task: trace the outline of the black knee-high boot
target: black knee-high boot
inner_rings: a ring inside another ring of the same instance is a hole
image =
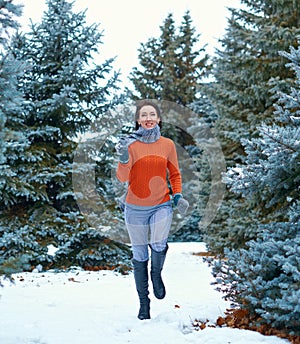
[[[141,262],[134,259],[132,260],[134,271],[134,275],[136,287],[138,294],[140,303],[140,307],[138,315],[138,318],[141,320],[150,319],[150,300],[148,296],[149,293],[148,288],[148,259],[147,261],[143,261]]]
[[[166,293],[164,284],[161,276],[161,272],[165,261],[166,255],[168,248],[168,244],[164,250],[159,252],[154,250],[151,246],[151,269],[150,273],[153,286],[153,289],[155,297],[159,299],[163,299],[164,298]]]

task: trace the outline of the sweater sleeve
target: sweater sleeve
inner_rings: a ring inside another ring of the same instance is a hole
[[[172,141],[172,144],[170,152],[168,159],[167,166],[169,173],[169,178],[173,194],[180,193],[182,192],[182,181],[181,174],[179,168],[175,144]]]

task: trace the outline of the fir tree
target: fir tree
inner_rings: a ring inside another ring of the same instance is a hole
[[[130,79],[133,83],[137,96],[135,97],[172,101],[182,105],[186,105],[192,102],[196,99],[200,81],[207,71],[207,67],[208,56],[200,57],[205,48],[197,49],[196,45],[199,41],[199,36],[192,25],[192,21],[189,11],[184,14],[182,24],[176,29],[173,14],[169,14],[160,27],[161,33],[160,38],[151,38],[145,43],[141,44],[138,55],[141,68],[134,67],[130,75]]]
[[[8,127],[7,124],[12,118],[19,119],[22,117],[22,108],[23,100],[21,92],[17,90],[18,78],[23,72],[23,64],[16,60],[8,50],[11,36],[15,30],[19,27],[17,19],[21,14],[22,10],[22,6],[13,4],[12,1],[0,1],[0,198],[2,204],[6,202],[9,187],[14,188],[16,193],[26,186],[25,182],[19,181],[15,173],[11,168],[7,160],[7,156],[12,149],[18,150],[21,155],[28,146],[28,142],[23,134],[24,126],[22,128],[15,119],[13,127]],[[28,255],[21,253],[15,252],[14,256],[7,259],[0,254],[0,274],[7,276],[15,272],[28,268]],[[7,229],[5,225],[0,222],[0,249],[3,254],[3,247],[1,243],[1,238]],[[0,212],[3,210],[1,206]]]
[[[231,10],[232,14],[226,35],[221,41],[224,48],[222,51],[217,51],[217,56],[214,62],[213,75],[216,81],[211,97],[220,113],[220,128],[227,139],[226,143],[231,143],[231,152],[229,157],[234,158],[234,153],[239,154],[240,139],[255,133],[257,126],[263,121],[272,121],[273,116],[274,91],[272,86],[276,86],[276,91],[288,91],[294,78],[290,71],[285,65],[287,61],[278,52],[287,50],[291,46],[297,46],[297,38],[300,32],[299,27],[300,8],[298,3],[292,0],[278,1],[264,1],[254,2],[247,0],[241,0],[246,9]],[[232,147],[234,143],[236,147]]]
[[[72,4],[64,0],[47,1],[48,9],[45,13],[40,24],[32,24],[29,33],[17,35],[12,44],[11,51],[18,60],[25,62],[27,66],[24,75],[20,76],[18,86],[24,97],[24,102],[22,107],[23,117],[11,116],[5,125],[9,128],[14,127],[17,120],[29,144],[25,151],[19,151],[13,147],[7,154],[7,163],[16,177],[16,185],[20,182],[26,186],[21,189],[7,183],[5,187],[6,195],[1,201],[1,222],[7,228],[1,239],[2,254],[5,259],[17,252],[30,252],[32,266],[40,263],[46,268],[52,264],[62,265],[60,258],[64,257],[63,265],[80,263],[72,258],[69,262],[60,250],[55,258],[48,255],[47,244],[52,243],[64,251],[79,230],[86,234],[87,245],[96,245],[100,243],[101,236],[91,239],[90,228],[79,211],[72,185],[72,164],[77,135],[88,129],[93,120],[105,120],[105,111],[119,101],[113,93],[117,88],[118,73],[112,73],[112,58],[99,65],[94,64],[93,59],[99,51],[99,46],[102,42],[102,34],[95,24],[88,26],[85,19],[85,12],[76,13],[72,12]],[[108,265],[107,263],[98,259],[98,264]],[[120,245],[121,250],[129,251]],[[78,251],[77,258],[83,253]],[[110,263],[116,267],[115,261]],[[108,252],[110,245],[106,245]]]
[[[21,6],[12,4],[11,1],[3,1],[0,2],[0,76],[0,163],[3,169],[5,161],[5,149],[6,137],[9,133],[5,126],[7,118],[10,117],[10,112],[18,112],[16,110],[20,104],[20,93],[18,93],[16,89],[17,83],[17,77],[22,70],[20,64],[16,61],[13,58],[7,51],[7,47],[9,43],[10,33],[8,31],[15,30],[19,27],[17,22],[16,17],[21,15]],[[5,173],[1,173],[1,177],[7,174]]]
[[[292,0],[276,1],[262,1],[254,2],[247,0],[242,0],[243,9],[231,9],[232,15],[229,21],[226,35],[221,41],[223,48],[217,51],[217,55],[214,60],[213,75],[215,81],[212,88],[207,91],[210,100],[217,111],[218,119],[216,123],[215,130],[223,149],[227,165],[231,166],[243,162],[245,153],[241,140],[257,136],[257,129],[262,122],[268,124],[273,122],[274,103],[279,91],[287,91],[295,81],[295,76],[286,66],[287,59],[277,52],[285,51],[291,46],[297,46],[297,38],[300,32],[299,28],[300,8],[299,3]],[[208,228],[205,239],[211,250],[221,253],[226,246],[232,248],[243,247],[247,241],[255,238],[257,234],[256,222],[268,217],[271,213],[263,207],[257,207],[250,201],[232,193],[226,192],[225,199],[213,224]]]
[[[240,307],[249,311],[252,319],[260,319],[258,325],[266,323],[277,329],[283,330],[295,335],[300,335],[299,326],[300,310],[299,312],[300,282],[300,264],[299,260],[300,230],[300,221],[299,216],[300,210],[299,201],[296,204],[291,206],[288,213],[289,217],[288,221],[284,222],[277,222],[261,225],[260,233],[257,239],[249,242],[246,249],[227,252],[227,258],[226,263],[216,264],[214,268],[214,273],[220,285],[222,285],[221,290],[226,293],[226,298],[234,302]]]
[[[228,259],[224,266],[217,265],[215,270],[220,282],[226,286],[227,297],[245,307],[253,314],[257,314],[266,322],[277,328],[287,329],[290,333],[299,335],[300,262],[299,258],[300,230],[300,204],[299,200],[300,178],[300,75],[300,49],[291,48],[291,52],[281,54],[292,61],[289,65],[296,74],[296,84],[288,94],[280,92],[278,101],[275,105],[275,113],[278,117],[277,123],[270,125],[261,125],[258,129],[259,137],[242,141],[247,155],[245,164],[231,168],[226,175],[226,180],[232,191],[252,200],[256,207],[267,208],[269,212],[274,213],[276,221],[264,221],[259,225],[258,238],[249,242],[246,249],[231,252],[227,251]]]

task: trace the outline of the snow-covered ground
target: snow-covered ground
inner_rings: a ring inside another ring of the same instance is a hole
[[[171,243],[163,273],[168,296],[163,300],[154,299],[151,288],[151,319],[142,321],[137,318],[138,300],[132,274],[124,276],[111,271],[90,272],[75,268],[68,272],[59,272],[22,273],[14,275],[15,284],[3,280],[4,287],[0,289],[0,344],[122,344],[126,343],[147,344],[181,344],[185,343],[218,344],[282,344],[290,342],[273,336],[269,337],[252,331],[226,328],[212,328],[208,327],[203,330],[196,331],[192,325],[194,318],[203,321],[209,320],[211,324],[230,306],[214,288],[210,283],[213,279],[209,269],[199,256],[192,255],[193,252],[205,251],[205,246],[201,243]]]

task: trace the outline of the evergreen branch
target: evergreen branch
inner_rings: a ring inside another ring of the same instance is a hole
[[[278,139],[277,139],[271,135],[266,131],[265,131],[263,127],[261,127],[260,131],[263,133],[269,138],[275,142],[281,145],[294,152],[294,153],[298,152],[297,149],[294,148]]]

